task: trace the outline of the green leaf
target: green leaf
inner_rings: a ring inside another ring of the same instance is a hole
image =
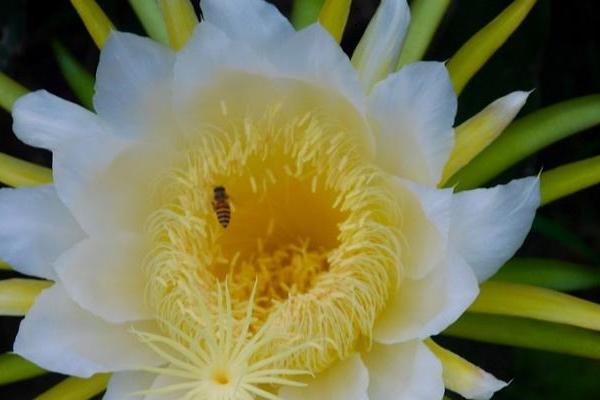
[[[471,313],[466,313],[456,322],[443,332],[443,335],[484,342],[549,351],[596,359],[600,359],[600,332],[585,329],[571,326],[521,318]]]
[[[0,152],[0,182],[6,185],[15,187],[26,186],[35,186],[52,182],[52,173],[51,169],[34,164],[11,156]]]
[[[99,49],[102,49],[110,34],[115,28],[110,20],[95,0],[71,0],[71,4],[75,9],[91,37]]]
[[[293,4],[292,13],[290,18],[292,23],[296,29],[301,29],[318,21],[319,14],[321,9],[324,3],[324,0],[295,0]]]
[[[0,355],[0,385],[4,385],[36,377],[45,374],[45,370],[13,353],[7,353]]]
[[[571,232],[556,222],[537,214],[532,225],[532,231],[538,233],[547,238],[555,241],[572,251],[587,258],[595,263],[600,263],[600,255],[575,234]]]
[[[561,354],[521,349],[511,353],[511,376],[518,377],[518,383],[512,384],[504,391],[505,396],[499,398],[518,400],[540,400],[589,399],[600,399],[600,381],[597,374],[600,369],[600,361],[594,360],[582,360],[576,357]]]
[[[165,23],[161,12],[157,2],[156,1],[140,0],[128,0],[131,6],[138,17],[148,35],[153,39],[163,44],[168,45],[168,36]]]
[[[73,56],[60,42],[54,41],[52,44],[53,51],[63,76],[71,89],[84,107],[93,110],[93,100],[95,79],[92,74],[87,71]]]
[[[537,0],[515,0],[492,21],[477,33],[463,45],[449,61],[447,65],[456,93],[460,94],[470,80],[513,33],[525,18],[531,9],[535,4]]]
[[[600,270],[595,269],[577,264],[553,259],[529,258],[515,258],[502,267],[498,273],[491,279],[494,281],[499,281],[521,283],[562,291],[573,291],[590,289],[600,285]]]
[[[540,182],[541,192],[541,205],[545,205],[551,202],[579,191],[592,186],[600,182],[600,156],[596,156],[581,161],[570,163],[542,173]]]
[[[528,318],[570,325],[600,331],[600,305],[593,302],[581,299],[574,296],[549,289],[524,284],[496,281],[489,281],[481,284],[481,290],[478,297],[469,308],[469,312],[501,315]]]
[[[402,50],[398,61],[397,70],[408,64],[421,60],[425,54],[450,4],[450,0],[415,0],[411,5],[411,20]]]
[[[104,391],[108,384],[110,378],[110,374],[98,374],[88,378],[83,378],[71,377],[67,378],[57,385],[53,387],[36,398],[36,400],[86,400],[90,399]]]
[[[319,21],[323,28],[331,34],[338,43],[340,43],[344,34],[346,26],[348,21],[352,0],[325,0],[322,8],[319,14]]]
[[[17,278],[0,280],[0,316],[24,316],[30,309],[39,293],[52,285],[51,281],[33,279]]]
[[[29,91],[24,87],[1,72],[0,73],[0,106],[9,112],[11,111],[14,103],[18,98],[22,96]]]
[[[12,270],[11,266],[7,263],[1,260],[0,261],[0,270]]]
[[[183,48],[191,36],[199,21],[193,6],[189,0],[158,0],[161,11],[168,35],[170,46],[177,51]]]
[[[448,187],[456,186],[457,190],[473,189],[482,185],[519,161],[560,140],[600,123],[600,95],[592,95],[562,102],[534,112],[516,121],[494,142],[483,151],[465,167],[452,177],[444,186]]]

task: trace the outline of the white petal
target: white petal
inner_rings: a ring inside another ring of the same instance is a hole
[[[182,378],[164,375],[158,375],[153,382],[150,389],[153,390],[165,389],[169,386],[173,386],[181,384],[189,383],[189,381]],[[171,391],[164,393],[150,393],[143,397],[143,400],[181,400],[188,391],[189,393],[189,389],[184,389],[180,390]]]
[[[144,222],[151,211],[156,205],[155,196],[151,196],[152,191],[169,164],[171,151],[167,143],[131,143],[113,136],[102,139],[95,138],[73,143],[55,156],[54,170],[58,192],[84,230],[91,234],[95,233],[106,234],[121,230],[137,233],[142,231]]]
[[[279,75],[312,83],[319,87],[331,89],[345,97],[360,112],[364,114],[366,99],[356,72],[348,57],[329,33],[323,29],[320,24],[314,24],[281,41],[269,55],[269,59],[276,67]]]
[[[128,321],[150,319],[151,313],[144,301],[145,278],[142,269],[142,262],[146,252],[146,247],[141,238],[131,235],[122,234],[114,237],[92,237],[79,243],[60,257],[55,264],[55,268],[69,296],[83,308],[107,321],[114,323],[120,323]]]
[[[140,371],[127,371],[123,372],[114,373],[111,378],[105,394],[101,400],[114,400],[139,399],[140,395],[133,395],[131,394],[149,389],[156,378],[156,374]]]
[[[450,222],[453,191],[449,189],[437,189],[427,186],[419,185],[409,181],[398,179],[394,182],[396,194],[401,205],[403,217],[401,228],[403,243],[401,258],[403,267],[402,271],[411,279],[421,279],[442,262],[446,254],[447,244]]]
[[[443,63],[431,62],[421,62],[408,65],[375,86],[369,100],[369,111],[376,133],[377,163],[392,174],[424,184],[435,186],[440,180],[443,168],[448,159],[454,143],[453,125],[457,107],[457,100],[446,68]]]
[[[80,106],[62,99],[44,90],[40,90],[20,97],[15,103],[13,109],[13,129],[16,135],[24,142],[32,146],[51,150],[55,150],[64,144],[85,136],[102,135],[104,131],[101,121],[96,115]]]
[[[43,91],[39,91],[22,97],[16,105],[14,116],[15,120],[14,127],[16,133],[28,144],[53,150],[53,171],[55,187],[59,197],[85,230],[87,221],[86,214],[90,210],[89,199],[84,196],[86,189],[114,160],[117,155],[126,147],[132,144],[128,141],[112,135],[111,131],[106,129],[104,122],[94,114],[82,108]],[[96,185],[91,189],[93,198],[107,189]]]
[[[53,172],[57,193],[63,203],[67,206],[84,230],[88,232],[89,220],[88,216],[89,212],[94,211],[90,206],[86,191],[92,191],[91,196],[97,196],[106,191],[106,187],[97,186],[91,187],[120,153],[130,144],[117,137],[110,135],[94,135],[84,137],[68,142],[63,143],[53,154]]]
[[[167,135],[173,125],[171,105],[171,86],[173,70],[174,55],[171,50],[149,39],[127,33],[113,32],[101,52],[97,73],[96,92],[94,99],[94,106],[99,116],[108,121],[118,134],[130,137],[146,137],[150,135]]]
[[[316,375],[314,379],[307,380],[308,386],[299,388],[283,387],[280,391],[279,396],[287,400],[327,399],[328,400],[370,400],[367,394],[367,390],[369,383],[369,374],[359,355],[357,354],[347,359],[339,362],[328,369]]]
[[[456,388],[452,391],[455,391],[465,398],[475,400],[488,400],[492,398],[495,393],[503,389],[510,384],[498,379],[491,374],[479,368],[479,377],[469,385],[460,389]]]
[[[404,186],[410,190],[417,197],[424,212],[429,220],[435,223],[440,233],[444,236],[448,236],[451,220],[451,211],[453,196],[453,189],[438,189],[433,187],[417,184],[411,181],[401,180]]]
[[[186,45],[177,55],[174,68],[175,90],[174,99],[177,105],[187,102],[189,98],[195,98],[199,90],[212,83],[218,77],[220,72],[233,70],[263,74],[272,72],[270,65],[265,59],[257,54],[255,49],[244,42],[239,40],[234,40],[228,36],[216,26],[207,21],[202,21],[194,31],[191,38]],[[184,95],[184,99],[179,98]]]
[[[421,341],[413,341],[407,343],[391,345],[374,344],[372,349],[363,355],[363,359],[368,369],[370,378],[368,394],[370,400],[441,400],[444,393],[444,385],[442,377],[442,367],[440,362]]]
[[[526,178],[513,181],[506,185],[501,185],[488,189],[480,189],[457,193],[454,198],[450,234],[451,243],[473,269],[479,280],[484,281],[493,275],[504,263],[510,259],[523,242],[531,227],[536,210],[540,204],[539,178]]]
[[[10,263],[17,271],[26,274],[55,280],[56,276],[51,264],[65,251],[85,236],[65,206],[60,202],[53,185],[32,188],[6,189],[0,189],[0,259]]]
[[[179,123],[180,123],[184,132],[191,133],[200,128],[198,112],[204,110],[197,102],[202,98],[204,90],[223,77],[224,73],[235,71],[247,72],[259,75],[269,75],[273,73],[273,69],[267,61],[257,55],[254,50],[242,41],[234,41],[215,26],[204,20],[196,29],[185,47],[178,53],[174,69],[174,101]],[[210,101],[215,104],[214,98]]]
[[[333,121],[339,124],[340,128],[357,139],[357,147],[372,157],[374,150],[374,141],[364,117],[344,94],[344,88],[355,87],[359,101],[364,101],[355,73],[347,58],[337,46],[333,53],[323,58],[313,58],[311,63],[303,59],[301,66],[290,62],[289,57],[297,57],[297,52],[311,52],[321,51],[317,43],[309,42],[309,37],[316,40],[320,37],[336,46],[329,34],[316,27],[311,31],[301,32],[272,52],[259,55],[240,41],[233,41],[209,22],[202,22],[188,44],[178,55],[175,67],[175,108],[181,131],[188,135],[201,136],[213,131],[213,126],[230,126],[249,117],[261,118],[277,104],[281,106],[278,115],[305,115],[309,113],[328,116],[326,123]],[[346,74],[355,83],[349,83],[336,73]],[[310,36],[311,32],[319,34]]]
[[[481,370],[481,374],[480,380],[476,382],[476,386],[473,386],[470,391],[463,391],[462,393],[458,392],[461,396],[467,399],[478,400],[488,400],[492,398],[495,393],[507,387],[509,383],[500,380],[485,371]]]
[[[232,39],[245,42],[254,47],[260,47],[278,40],[293,33],[294,29],[286,17],[279,12],[276,7],[262,0],[201,0],[201,7],[204,19],[217,27],[228,35]]]
[[[96,373],[129,370],[140,365],[153,366],[160,363],[160,359],[146,346],[140,342],[134,334],[129,331],[131,325],[111,325],[83,310],[72,301],[59,283],[43,291],[37,298],[33,306],[21,323],[14,345],[14,352],[46,369],[67,375],[88,377]]]
[[[375,15],[370,22],[352,57],[352,62],[359,74],[363,87],[367,93],[379,81],[386,78],[395,68],[410,20],[410,11],[406,0],[383,0],[380,4]]]
[[[478,282],[472,270],[459,255],[450,253],[445,261],[432,270],[426,277],[418,280],[406,279],[401,282],[396,292],[389,301],[387,306],[379,317],[374,327],[374,338],[377,342],[389,344],[399,343],[418,338],[423,339],[438,334],[459,318],[476,298],[479,291]]]

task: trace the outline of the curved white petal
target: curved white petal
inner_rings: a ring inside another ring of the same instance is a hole
[[[55,280],[56,276],[51,264],[65,251],[85,236],[67,209],[61,202],[57,196],[53,185],[30,188],[8,189],[0,189],[0,259],[10,263],[17,271],[26,274]]]
[[[67,207],[85,231],[89,232],[89,213],[94,211],[88,200],[106,191],[106,188],[98,185],[94,186],[94,182],[104,173],[118,155],[130,144],[117,137],[110,135],[95,135],[84,137],[64,143],[53,154],[53,172],[57,193],[61,200]]]
[[[454,196],[450,234],[450,240],[452,245],[474,270],[479,280],[484,281],[493,275],[504,263],[510,259],[523,242],[531,227],[536,210],[540,202],[539,179],[532,177],[512,181],[508,184],[498,186],[488,189],[480,189],[458,193]]]
[[[403,271],[409,279],[421,279],[440,263],[446,255],[453,194],[451,189],[436,189],[432,187],[420,185],[400,179],[394,180],[395,190],[403,215],[401,230],[402,236],[402,247],[401,256]]]
[[[218,81],[223,79],[223,75],[232,71],[248,72],[253,74],[269,76],[275,72],[268,62],[262,57],[258,56],[254,50],[242,41],[234,41],[214,25],[205,21],[198,25],[188,43],[177,55],[174,70],[174,107],[177,114],[177,119],[182,131],[188,134],[196,134],[201,127],[199,112],[205,112],[203,105],[198,104],[207,88],[212,86]],[[212,103],[216,102],[212,98]],[[217,102],[223,99],[219,98]],[[221,94],[217,93],[217,97]]]
[[[326,370],[316,375],[315,378],[306,380],[307,386],[298,388],[284,387],[280,390],[279,396],[287,400],[325,399],[330,400],[370,400],[367,394],[367,390],[369,383],[369,374],[359,355],[357,354],[345,360],[338,363]]]
[[[375,15],[370,22],[352,57],[352,62],[359,74],[360,79],[366,92],[370,91],[374,84],[383,79],[395,68],[410,20],[410,11],[406,0],[383,0],[380,4]]]
[[[177,55],[174,68],[175,93],[174,98],[177,106],[183,105],[191,99],[195,98],[200,90],[210,84],[218,77],[220,72],[227,71],[241,71],[269,75],[274,71],[266,60],[257,54],[256,49],[241,40],[235,40],[229,37],[216,26],[205,20],[197,26],[187,44]]]
[[[101,120],[96,115],[80,106],[53,95],[44,90],[39,90],[20,97],[15,103],[12,111],[13,119],[13,129],[18,138],[31,146],[54,150],[58,149],[61,145],[86,136],[103,135],[104,131]]]
[[[113,374],[110,380],[105,394],[102,399],[105,400],[111,400],[140,399],[140,395],[132,395],[134,393],[147,390],[151,387],[153,382],[156,378],[156,374],[140,371],[127,371],[123,372],[118,372]]]
[[[454,136],[453,125],[457,107],[457,100],[446,68],[443,63],[431,62],[421,62],[408,65],[375,86],[369,100],[369,113],[375,132],[378,164],[389,172],[401,177],[420,183],[435,186],[439,181],[443,170],[454,144]]]
[[[279,75],[283,77],[297,79],[311,83],[323,88],[332,89],[344,96],[360,113],[364,113],[366,109],[366,98],[361,86],[358,76],[348,57],[329,33],[319,24],[314,24],[279,42],[268,55],[269,59],[275,66]]]
[[[245,42],[254,47],[260,47],[274,42],[293,33],[294,29],[286,17],[281,14],[274,5],[270,4],[263,0],[201,0],[201,7],[204,19],[217,27],[233,39]]]
[[[461,390],[456,389],[455,391],[465,398],[471,400],[488,400],[492,398],[495,393],[503,389],[510,384],[498,379],[491,374],[485,371],[480,369],[479,373],[480,373],[479,379],[472,383],[471,387],[466,387]]]
[[[417,338],[423,339],[439,333],[460,317],[477,296],[479,292],[478,282],[470,266],[457,254],[449,253],[444,261],[423,278],[418,280],[406,279],[401,282],[396,292],[389,301],[387,306],[377,320],[374,327],[374,339],[378,342],[388,344],[400,343]]]
[[[146,252],[146,246],[140,237],[124,234],[113,237],[98,237],[94,236],[79,243],[60,257],[55,264],[56,271],[70,297],[85,309],[109,322],[116,323],[122,323],[128,321],[150,319],[151,313],[144,301],[145,278],[142,269],[142,261]]]
[[[176,386],[182,384],[189,383],[189,381],[182,378],[164,375],[158,375],[152,383],[150,390],[154,390],[158,392],[146,394],[143,398],[143,400],[181,400],[190,389],[185,389],[162,392],[159,390],[166,390],[170,386]]]
[[[364,117],[345,95],[344,90],[353,87],[359,102],[364,100],[354,71],[347,58],[337,47],[332,50],[335,54],[321,58],[313,58],[311,63],[303,59],[301,65],[289,61],[289,57],[297,57],[297,52],[308,51],[322,51],[315,42],[309,41],[307,33],[317,33],[334,46],[338,45],[320,27],[294,35],[285,43],[279,44],[275,50],[258,54],[241,41],[233,41],[217,28],[206,21],[199,25],[188,44],[178,55],[175,67],[175,108],[180,130],[185,135],[199,137],[215,131],[214,126],[229,127],[237,123],[243,126],[243,121],[249,117],[262,118],[277,105],[281,107],[278,115],[325,115],[327,124],[333,120],[344,130],[357,139],[357,145],[368,157],[374,154],[374,140]],[[342,78],[345,73],[353,83],[348,84],[348,79]],[[342,74],[339,69],[349,69]],[[315,47],[307,50],[302,46]],[[320,40],[318,35],[310,38]]]
[[[495,393],[503,389],[510,384],[498,379],[491,374],[479,368],[477,372],[478,376],[469,382],[463,382],[464,386],[455,387],[451,390],[459,394],[463,397],[470,400],[488,400],[492,398]]]
[[[412,341],[407,343],[391,345],[374,344],[371,350],[362,355],[364,362],[368,369],[370,378],[368,394],[370,400],[441,400],[444,393],[444,383],[442,377],[442,367],[440,362],[427,347],[421,341]]]
[[[14,345],[14,352],[45,369],[63,374],[84,377],[88,377],[96,373],[129,370],[139,365],[154,366],[162,361],[130,331],[131,325],[115,325],[109,324],[82,309],[73,302],[59,283],[41,293],[21,324]]]
[[[153,135],[167,135],[173,127],[171,92],[171,85],[175,56],[171,50],[152,40],[128,33],[112,32],[101,52],[97,73],[94,101],[94,106],[99,115],[111,125],[117,134],[129,137],[145,137]]]
[[[146,218],[156,204],[151,194],[161,176],[167,169],[170,162],[171,148],[165,143],[134,143],[111,136],[103,139],[96,138],[75,142],[55,155],[54,170],[59,195],[87,233],[111,234],[116,231],[141,232]]]

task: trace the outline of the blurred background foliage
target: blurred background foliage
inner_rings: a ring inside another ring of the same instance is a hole
[[[600,93],[600,0],[539,0],[533,11],[513,36],[471,82],[460,97],[458,121],[466,119],[494,100],[512,91],[535,89],[521,115],[556,102],[588,94]],[[98,51],[68,1],[20,0],[2,0],[0,4],[0,69],[32,90],[42,88],[76,102],[58,68],[51,44],[57,38],[93,73],[97,63]],[[600,362],[588,359],[440,337],[440,343],[505,380],[513,380],[512,384],[494,398],[499,400],[522,399],[600,399]],[[592,265],[598,269],[600,265],[600,188],[592,188],[544,207],[536,219],[532,233],[519,253],[520,256],[552,258]],[[431,60],[446,60],[471,36],[509,4],[510,0],[454,0],[426,57]],[[512,177],[536,174],[541,170],[600,154],[600,127],[596,127],[552,146],[520,163],[495,180],[503,183]],[[45,165],[51,165],[50,153],[22,145],[12,134],[10,114],[0,112],[0,151]],[[354,0],[349,23],[342,45],[349,54],[354,48],[379,2],[375,0]],[[30,400],[60,380],[61,376],[53,374],[0,388],[0,399]],[[97,0],[119,29],[142,34],[142,28],[125,0]],[[0,352],[10,351],[19,322],[19,318],[0,318]],[[600,291],[596,289],[575,294],[600,303]],[[291,0],[271,0],[288,16],[291,9]],[[10,272],[2,272],[2,278],[11,276]]]

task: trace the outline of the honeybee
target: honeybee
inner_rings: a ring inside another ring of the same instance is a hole
[[[231,208],[229,202],[229,197],[226,192],[225,188],[222,186],[218,186],[214,188],[213,200],[212,204],[218,220],[220,224],[223,228],[227,228],[230,222],[231,218]]]

